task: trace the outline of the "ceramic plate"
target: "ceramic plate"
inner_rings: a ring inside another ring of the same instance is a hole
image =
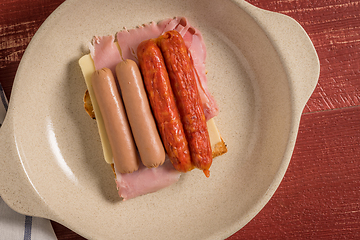
[[[208,1],[156,0],[152,1],[138,0],[80,1],[70,0],[64,3],[45,21],[30,43],[20,64],[14,84],[8,113],[0,133],[1,143],[1,196],[12,208],[21,213],[53,219],[89,239],[221,239],[229,236],[241,228],[256,215],[272,196],[284,175],[292,154],[302,110],[317,82],[319,71],[318,59],[309,38],[301,27],[290,18],[258,9],[243,1],[232,1],[214,0]],[[211,177],[207,179],[201,171],[196,170],[182,175],[179,182],[163,190],[123,202],[118,197],[112,171],[103,159],[100,142],[95,121],[89,118],[83,108],[82,99],[86,86],[77,60],[88,51],[88,43],[94,35],[104,35],[113,34],[125,27],[132,28],[138,25],[175,16],[186,16],[191,24],[202,32],[207,48],[208,87],[219,104],[220,112],[215,121],[228,147],[228,153],[214,160],[211,170]]]

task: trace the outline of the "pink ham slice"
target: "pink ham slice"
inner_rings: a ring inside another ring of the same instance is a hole
[[[179,180],[181,173],[176,170],[173,166],[169,159],[167,158],[164,164],[159,167],[155,168],[147,168],[141,164],[139,170],[135,172],[126,174],[121,174],[116,172],[116,182],[118,190],[119,195],[124,201],[142,195],[154,192],[169,186],[173,184]]]
[[[206,119],[210,119],[218,114],[218,107],[214,99],[208,90],[205,65],[206,49],[201,33],[189,24],[186,18],[182,17],[175,17],[177,18],[163,20],[156,24],[154,22],[140,26],[134,29],[127,30],[126,28],[116,34],[116,38],[121,50],[121,55],[120,55],[114,36],[94,37],[90,46],[90,51],[96,70],[106,67],[110,68],[115,75],[115,66],[121,61],[125,59],[131,59],[138,63],[136,50],[138,45],[143,41],[152,38],[156,38],[167,31],[175,29],[183,36],[185,43],[189,50],[189,55],[193,62],[197,78],[197,83]],[[119,196],[125,200],[156,191],[169,186],[179,180],[180,173],[174,169],[170,161],[166,161],[163,165],[157,168],[149,169],[143,166],[136,172],[129,174],[124,174],[116,173],[116,180]]]
[[[165,19],[156,24],[157,23],[151,22],[150,24],[146,24],[139,26],[136,28],[127,30],[125,27],[124,30],[120,31],[116,34],[116,38],[119,45],[121,49],[121,54],[123,59],[130,59],[138,63],[137,56],[137,48],[140,43],[145,40],[152,38],[156,38],[161,35],[167,25],[172,24],[172,19]]]
[[[91,56],[94,62],[95,68],[97,70],[101,69],[105,67],[109,68],[113,73],[115,77],[116,76],[115,69],[116,65],[121,61],[122,61],[121,56],[119,53],[118,48],[115,42],[114,43],[115,37],[113,36],[103,36],[101,37],[95,36],[92,41],[92,44],[89,45]]]

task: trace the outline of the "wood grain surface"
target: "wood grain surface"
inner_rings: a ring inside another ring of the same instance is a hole
[[[227,239],[359,239],[360,239],[360,46],[360,1],[340,0],[247,0],[252,4],[261,8],[285,14],[293,18],[303,26],[313,42],[320,59],[321,69],[319,81],[315,90],[305,107],[301,120],[298,137],[289,167],[282,182],[272,198],[259,214],[243,228]],[[0,81],[11,102],[11,89],[19,62],[29,42],[42,23],[63,1],[57,0],[13,0],[9,1],[0,1]],[[55,222],[51,222],[59,240],[71,240],[84,238]]]

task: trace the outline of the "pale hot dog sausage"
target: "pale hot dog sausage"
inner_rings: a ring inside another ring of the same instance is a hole
[[[147,168],[156,167],[162,164],[165,160],[165,151],[160,137],[157,128],[154,118],[152,114],[140,71],[137,65],[134,61],[128,59],[119,63],[116,67],[116,73],[122,95],[123,100],[132,131],[140,156],[142,162]]]
[[[114,77],[110,69],[104,67],[103,69],[95,71],[92,76],[92,84],[96,99],[103,117],[105,127],[113,154],[114,164],[117,170],[121,173],[130,173],[137,170],[139,166],[139,160],[137,150],[133,138],[126,114],[121,97],[120,97]]]

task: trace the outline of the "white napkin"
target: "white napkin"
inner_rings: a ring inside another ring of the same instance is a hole
[[[54,232],[50,222],[48,219],[22,215],[14,211],[0,198],[0,240],[56,240],[57,238]],[[7,111],[8,102],[4,93],[3,89],[0,83],[0,97],[1,101],[0,106],[0,126],[1,126]]]

